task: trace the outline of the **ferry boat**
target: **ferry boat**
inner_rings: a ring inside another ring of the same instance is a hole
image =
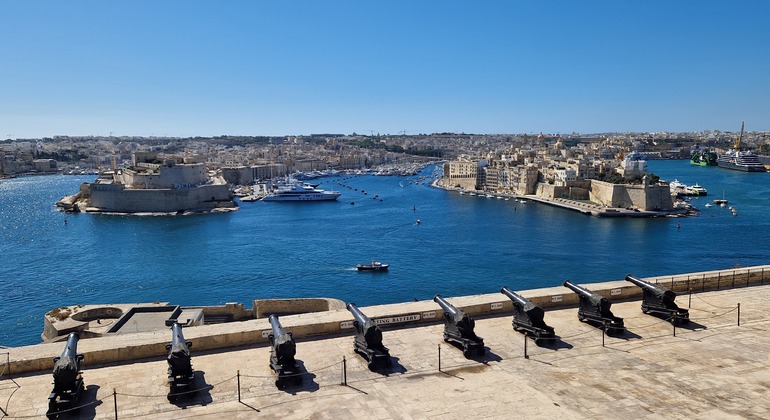
[[[698,196],[706,196],[707,194],[707,190],[703,187],[697,184],[687,187],[687,192],[688,190],[691,195]]]
[[[290,185],[281,187],[266,195],[261,201],[332,201],[337,199],[341,194],[340,192],[319,190],[307,184],[295,183]]]
[[[722,168],[742,171],[747,172],[767,172],[764,166],[759,160],[757,156],[752,151],[741,151],[740,146],[744,129],[744,124],[742,123],[741,129],[739,137],[735,140],[734,148],[727,151],[717,159],[718,166]]]
[[[671,193],[679,193],[683,192],[687,188],[686,184],[685,184],[681,182],[676,179],[675,179],[669,183],[669,185]]]
[[[357,271],[387,271],[389,266],[390,265],[376,261],[372,260],[371,264],[357,264]]]

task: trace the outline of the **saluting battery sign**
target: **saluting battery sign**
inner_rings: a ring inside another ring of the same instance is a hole
[[[412,314],[403,316],[382,318],[373,319],[376,325],[398,324],[403,323],[417,321],[421,319],[420,314]],[[340,323],[340,329],[348,329],[353,328],[353,321],[352,320],[348,321],[344,321]]]

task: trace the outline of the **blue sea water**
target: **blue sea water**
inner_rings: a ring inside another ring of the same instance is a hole
[[[770,181],[770,174],[735,172],[712,167],[693,167],[686,161],[650,161],[647,168],[663,179],[703,185],[711,195],[692,200],[702,210],[699,217],[642,219],[597,218],[532,202],[525,203],[460,195],[413,182],[418,178],[365,176],[321,178],[321,188],[343,191],[338,201],[325,203],[241,203],[241,210],[227,214],[165,217],[140,217],[60,213],[52,204],[94,177],[54,175],[0,180],[0,345],[15,346],[39,343],[45,312],[62,305],[166,301],[183,305],[216,305],[231,302],[250,304],[256,298],[331,297],[366,305],[430,299],[437,293],[448,296],[498,292],[503,284],[517,290],[559,285],[566,279],[587,283],[621,279],[629,272],[641,277],[766,264],[770,255]],[[391,264],[388,273],[358,273],[354,266],[375,259]],[[734,217],[728,209],[702,205],[724,196],[739,212]]]

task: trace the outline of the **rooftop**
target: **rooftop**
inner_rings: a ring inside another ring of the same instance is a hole
[[[368,370],[365,361],[353,352],[353,332],[297,339],[297,358],[304,373],[302,386],[278,390],[274,384],[275,376],[269,367],[270,346],[264,343],[218,350],[197,351],[193,343],[192,360],[200,392],[173,404],[167,400],[165,356],[118,363],[89,364],[88,341],[121,343],[130,336],[82,340],[80,350],[86,354],[83,375],[87,389],[80,401],[84,405],[76,418],[115,418],[152,418],[257,418],[509,418],[514,415],[524,418],[768,418],[770,403],[766,398],[770,377],[768,370],[770,284],[678,296],[677,303],[686,308],[691,301],[690,324],[674,329],[670,323],[641,312],[639,299],[613,303],[612,312],[624,319],[628,330],[623,337],[603,337],[601,330],[577,320],[575,307],[546,310],[545,320],[562,339],[554,347],[538,347],[528,340],[526,359],[523,335],[512,330],[510,312],[476,317],[476,333],[485,339],[486,357],[476,360],[463,358],[461,351],[442,340],[443,325],[437,322],[409,327],[382,326],[384,341],[395,363],[391,372],[379,373]],[[6,418],[43,417],[47,409],[47,397],[51,390],[51,370],[9,375],[4,370],[0,382],[0,401]],[[283,322],[288,331],[299,327],[292,322]],[[360,308],[368,315],[377,308]],[[40,345],[63,347],[63,343]]]

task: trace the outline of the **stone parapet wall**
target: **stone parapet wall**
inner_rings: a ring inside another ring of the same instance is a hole
[[[319,298],[298,298],[296,299],[261,299],[253,301],[253,314],[254,318],[265,318],[272,314],[282,315],[329,311],[345,308],[345,303],[337,299]]]
[[[85,353],[85,367],[92,364],[125,362],[145,358],[158,358],[167,356],[165,346],[171,339],[170,330],[140,333],[81,340],[78,347],[80,352]],[[642,278],[646,281],[662,285],[681,294],[770,283],[770,265]],[[252,320],[194,327],[185,329],[185,338],[193,342],[193,359],[195,352],[233,347],[261,345],[268,343],[267,334],[272,330],[266,318]],[[328,311],[282,316],[280,320],[283,327],[297,339],[309,337],[343,333],[352,334],[352,315],[342,307]],[[364,314],[377,321],[385,330],[418,323],[442,323],[443,312],[433,301],[419,301],[359,308]],[[52,370],[53,358],[61,353],[65,343],[48,343],[7,349],[9,364],[4,371],[14,374],[31,371]],[[450,303],[466,312],[469,316],[511,316],[512,302],[500,292],[480,295],[446,298]],[[558,308],[576,306],[579,299],[577,295],[565,287],[559,286],[517,292],[543,308]],[[629,282],[623,280],[581,285],[612,300],[640,299],[643,290]]]

